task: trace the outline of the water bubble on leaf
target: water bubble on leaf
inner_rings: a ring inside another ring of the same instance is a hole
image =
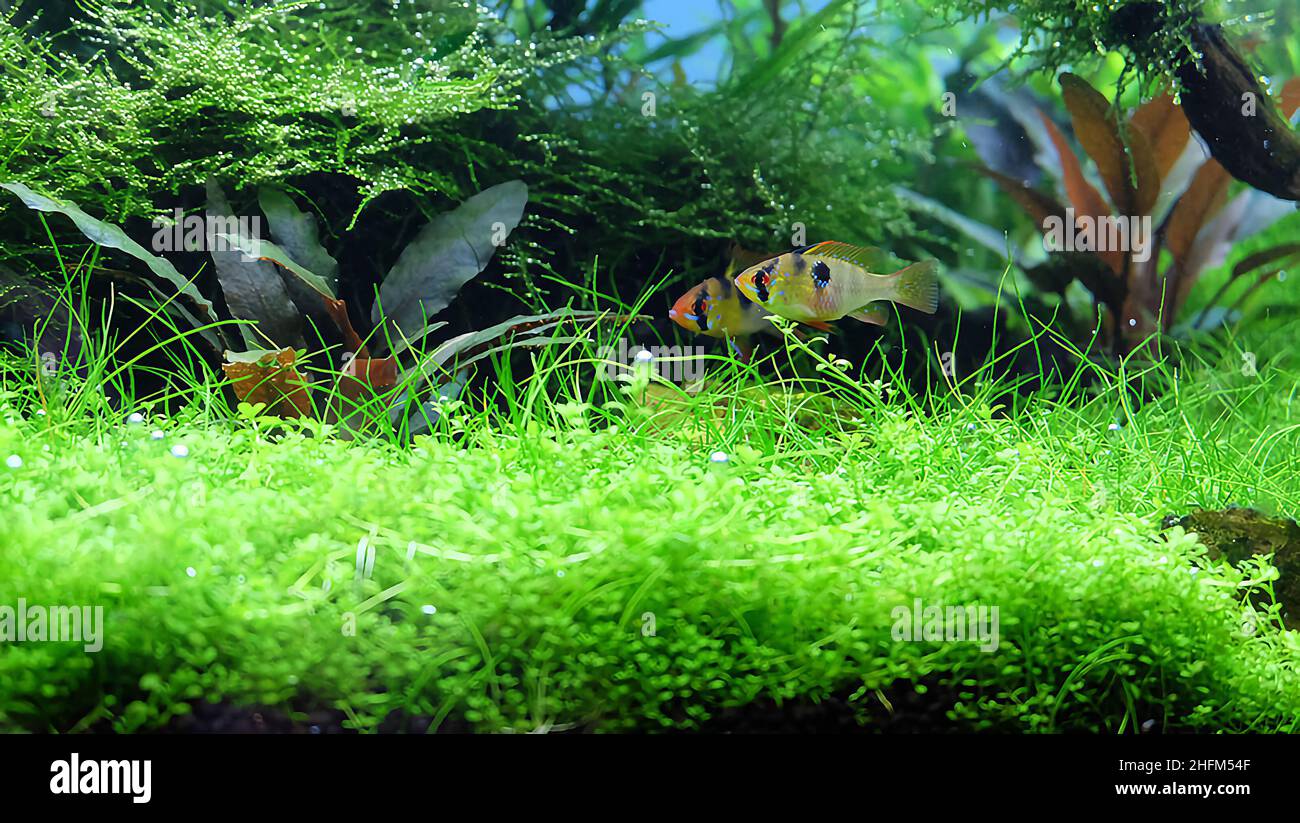
[[[186,568],[186,572],[187,576],[193,578],[197,576],[197,570],[191,566]]]
[[[1108,427],[1108,431],[1117,431],[1122,428],[1121,424],[1117,422],[1112,422]]]
[[[712,464],[725,464],[729,462],[729,457],[724,451],[716,451],[711,454],[709,459]]]
[[[6,466],[11,469],[20,469],[23,465],[23,460],[18,454],[12,454],[5,459]]]
[[[421,607],[422,612],[427,615],[433,615],[437,613],[437,609],[435,605],[427,604]]]
[[[144,422],[144,416],[138,412],[132,412],[127,418],[127,424],[137,425]]]
[[[180,458],[185,458],[189,456],[189,448],[184,444],[176,444],[170,450],[171,457]]]
[[[165,433],[161,430],[153,430],[150,435],[150,438],[154,440],[160,440],[165,438]]]

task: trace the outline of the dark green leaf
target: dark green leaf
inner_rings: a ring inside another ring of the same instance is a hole
[[[231,314],[237,318],[257,322],[257,331],[246,325],[241,327],[247,344],[253,348],[265,346],[268,339],[278,348],[301,345],[301,314],[290,298],[283,278],[273,263],[251,258],[243,252],[230,250],[215,237],[209,238],[209,252],[213,260],[217,277]],[[230,205],[219,185],[210,179],[207,185],[207,215],[227,220],[232,217]],[[260,340],[256,337],[258,332],[265,337]]]
[[[60,213],[71,219],[81,233],[93,242],[103,247],[122,251],[146,264],[155,274],[167,281],[195,304],[210,323],[217,321],[211,302],[204,298],[190,280],[181,275],[169,261],[151,253],[132,239],[119,227],[91,217],[73,203],[45,196],[33,191],[21,183],[0,183],[0,187],[8,190],[16,195],[30,208],[44,212]]]
[[[334,287],[318,275],[295,262],[291,256],[274,244],[264,240],[255,240],[218,232],[214,236],[223,239],[233,248],[255,258],[273,261],[286,269],[314,291],[327,298],[335,299]]]
[[[336,290],[337,286],[339,267],[337,262],[320,243],[318,227],[315,217],[311,213],[300,210],[285,192],[268,187],[261,187],[258,193],[260,207],[267,217],[273,238],[292,258],[306,269],[315,273]]]
[[[402,349],[425,328],[429,318],[448,306],[463,285],[481,272],[490,260],[497,247],[522,219],[528,193],[526,185],[517,180],[494,186],[470,198],[453,211],[440,215],[428,224],[405,249],[381,285],[379,299],[372,310],[372,321],[380,331],[377,339],[390,341],[394,351]]]

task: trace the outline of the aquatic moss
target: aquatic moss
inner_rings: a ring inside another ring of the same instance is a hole
[[[853,4],[838,3],[795,48],[744,63],[718,91],[667,82],[627,57],[651,24],[632,20],[583,36],[518,30],[517,21],[454,2],[423,11],[408,3],[379,15],[367,5],[334,0],[326,3],[202,4],[165,14],[146,5],[107,4],[73,31],[95,54],[55,49],[29,26],[0,20],[0,116],[14,126],[0,135],[3,174],[74,202],[104,218],[149,217],[201,204],[201,184],[212,175],[237,196],[263,183],[303,192],[326,221],[326,238],[391,236],[416,210],[431,214],[497,180],[524,178],[535,193],[526,230],[502,257],[504,271],[525,282],[514,289],[522,299],[540,303],[547,276],[563,281],[596,258],[637,267],[624,273],[639,284],[661,262],[673,268],[715,266],[718,250],[733,238],[755,247],[783,247],[795,237],[843,237],[871,243],[906,234],[912,224],[887,182],[931,158],[910,117],[870,104],[868,77],[886,56],[855,24]],[[5,211],[7,234],[36,245],[44,238],[27,216]],[[351,270],[383,269],[387,249],[366,246],[364,259],[349,260]]]
[[[1192,27],[1211,21],[1203,18],[1215,9],[1214,4],[1201,0],[1179,0],[1173,3],[1154,0],[1028,0],[1014,3],[1000,0],[926,0],[927,5],[940,14],[949,26],[957,21],[1011,15],[1020,26],[1021,40],[1015,55],[1026,57],[1054,74],[1074,64],[1087,64],[1110,50],[1125,54],[1131,68],[1144,78],[1171,78],[1179,66],[1198,59],[1190,35]]]
[[[477,142],[456,125],[478,112],[512,107],[531,74],[595,51],[600,43],[541,37],[526,46],[501,44],[502,24],[459,3],[447,3],[436,13],[405,14],[400,22],[357,11],[345,3],[280,2],[268,5],[248,4],[214,12],[182,6],[166,14],[146,6],[108,2],[77,31],[98,52],[87,60],[54,49],[8,19],[0,21],[0,114],[8,125],[3,135],[6,174],[38,183],[113,218],[154,215],[160,208],[157,195],[200,185],[213,174],[243,187],[283,181],[313,173],[343,174],[357,180],[358,208],[387,190],[459,194],[454,177],[419,154],[421,147],[435,146],[443,157],[479,154]]]
[[[374,728],[393,712],[490,731],[573,727],[598,730],[698,728],[726,709],[760,701],[875,700],[876,690],[942,682],[951,690],[950,723],[1006,729],[1131,731],[1148,720],[1166,728],[1292,729],[1300,711],[1296,637],[1248,602],[1268,595],[1266,579],[1208,559],[1201,543],[1179,530],[1160,534],[1159,514],[1185,501],[1221,505],[1223,493],[1296,497],[1293,442],[1248,465],[1232,462],[1284,408],[1285,394],[1216,421],[1213,401],[1155,403],[1114,433],[1091,410],[1034,408],[1015,422],[962,412],[917,419],[901,405],[878,407],[858,429],[796,443],[763,445],[773,421],[727,423],[736,444],[725,466],[671,436],[624,430],[588,431],[578,415],[555,427],[491,428],[466,420],[472,449],[435,436],[410,449],[266,432],[256,419],[235,430],[194,408],[174,421],[87,424],[18,413],[29,390],[12,382],[0,419],[0,455],[18,455],[22,466],[0,469],[0,493],[7,502],[0,566],[4,603],[103,605],[107,623],[103,651],[86,655],[74,643],[14,644],[0,656],[0,725],[7,729],[158,728],[206,703],[343,711],[355,728]],[[927,604],[998,606],[1002,641],[994,654],[960,642],[896,642],[893,609]]]

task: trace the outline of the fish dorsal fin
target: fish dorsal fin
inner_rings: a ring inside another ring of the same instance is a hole
[[[892,271],[891,255],[883,250],[875,247],[856,246],[836,241],[827,241],[801,249],[801,253],[818,255],[844,261],[861,267],[872,273],[887,273]]]
[[[728,251],[728,264],[726,270],[726,276],[731,276],[760,263],[780,256],[780,252],[772,253],[757,252],[741,247],[738,242],[733,241]]]

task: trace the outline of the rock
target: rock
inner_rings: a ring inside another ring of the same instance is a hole
[[[1223,558],[1235,564],[1255,555],[1273,555],[1272,563],[1280,574],[1274,589],[1275,595],[1283,607],[1283,618],[1289,629],[1300,630],[1300,525],[1291,519],[1269,517],[1253,509],[1231,507],[1219,511],[1198,509],[1181,518],[1174,516],[1164,518],[1164,528],[1180,524],[1187,532],[1195,532],[1208,551],[1209,556],[1215,559]]]

